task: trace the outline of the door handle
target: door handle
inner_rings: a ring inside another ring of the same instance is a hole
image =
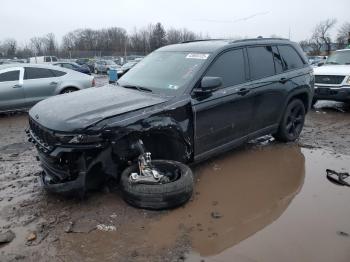
[[[16,84],[12,87],[15,88],[21,88],[23,86],[19,84]]]
[[[287,82],[289,80],[286,78],[282,78],[278,81],[283,84]]]
[[[241,88],[238,92],[239,95],[243,96],[250,92],[251,91],[247,88]]]
[[[57,85],[59,83],[54,81],[49,84],[51,85]]]

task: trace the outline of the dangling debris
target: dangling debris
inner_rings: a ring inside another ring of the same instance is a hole
[[[350,176],[349,173],[343,172],[337,172],[333,170],[327,169],[326,171],[327,175],[327,179],[331,182],[337,185],[344,186],[349,186],[350,188],[350,183],[344,180],[346,179]]]

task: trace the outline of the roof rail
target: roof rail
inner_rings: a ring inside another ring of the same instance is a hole
[[[204,41],[202,42],[207,41],[219,41],[228,40],[226,39],[198,39],[196,40],[191,40],[180,42],[183,43],[187,43],[196,42],[200,42]]]
[[[256,38],[251,38],[236,40],[231,41],[230,43],[244,42],[249,41],[255,41],[259,40],[257,41],[264,40],[289,40],[285,38],[274,38],[272,37],[268,38],[258,37]]]

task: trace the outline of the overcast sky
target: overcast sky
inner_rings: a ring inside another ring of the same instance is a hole
[[[311,0],[294,0],[290,1],[276,0],[245,0],[241,1],[223,0],[131,0],[25,0],[17,1],[1,0],[0,7],[0,41],[9,37],[17,39],[20,43],[24,43],[34,36],[40,36],[51,32],[55,34],[58,40],[67,32],[79,28],[88,28],[97,29],[115,26],[122,27],[131,32],[135,27],[140,28],[150,23],[160,22],[167,28],[173,27],[180,28],[185,27],[196,32],[201,32],[215,38],[232,37],[255,37],[259,35],[265,36],[276,35],[287,38],[290,30],[292,40],[298,41],[309,37],[315,24],[326,18],[336,18],[338,28],[343,22],[350,21],[350,0],[335,0],[331,1]]]

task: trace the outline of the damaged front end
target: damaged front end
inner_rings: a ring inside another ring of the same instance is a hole
[[[108,175],[115,176],[117,167],[116,163],[119,161],[113,161],[113,156],[110,144],[108,143],[108,139],[104,138],[102,134],[83,134],[73,135],[60,133],[49,130],[39,124],[30,118],[30,128],[26,131],[29,141],[35,145],[38,151],[38,159],[43,169],[41,177],[41,181],[44,188],[49,191],[55,193],[60,193],[68,195],[82,195],[88,190],[97,188],[104,182]]]

